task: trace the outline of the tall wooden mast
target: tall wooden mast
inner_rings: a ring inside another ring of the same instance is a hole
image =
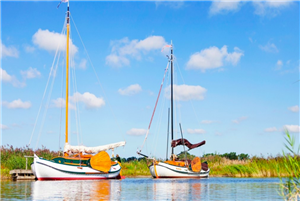
[[[66,25],[67,31],[66,48],[66,128],[65,143],[68,143],[68,106],[69,88],[68,86],[69,82],[69,31],[70,27],[69,22],[69,3],[68,1],[67,12],[67,21]]]
[[[173,45],[171,40],[171,143],[174,139],[173,130]],[[174,149],[172,146],[172,156],[174,153]]]

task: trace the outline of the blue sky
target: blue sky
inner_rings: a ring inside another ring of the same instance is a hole
[[[182,124],[184,135],[192,144],[206,139],[206,145],[191,152],[193,154],[234,152],[255,155],[278,155],[283,149],[285,127],[299,140],[299,2],[288,1],[276,2],[271,1],[197,2],[103,2],[99,1],[87,2],[70,1],[71,16],[72,56],[71,75],[76,74],[76,90],[71,80],[70,97],[70,144],[75,145],[97,146],[126,140],[127,145],[114,151],[124,157],[136,156],[136,151],[143,143],[167,63],[168,47],[161,52],[162,47],[173,42],[175,58],[175,88],[176,104],[175,136],[180,137],[178,123]],[[21,147],[31,142],[30,147],[37,148],[43,145],[52,150],[57,150],[64,145],[64,107],[65,103],[64,84],[65,39],[62,33],[65,18],[66,4],[61,4],[57,10],[58,1],[41,2],[37,1],[15,2],[1,1],[1,44],[2,48],[1,61],[1,114],[1,143]],[[166,154],[167,125],[169,101],[168,88],[170,84],[170,74],[167,75],[148,138],[143,153],[163,158]],[[49,74],[58,45],[61,53],[55,73]],[[42,98],[49,77],[49,82],[46,95],[42,103]],[[181,152],[183,147],[177,147],[174,152]],[[36,124],[36,120],[41,103],[41,111]],[[53,86],[52,93],[48,97],[49,91]]]

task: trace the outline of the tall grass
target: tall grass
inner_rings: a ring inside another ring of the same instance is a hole
[[[211,170],[210,173],[211,176],[217,176],[240,177],[278,177],[279,174],[282,177],[286,177],[291,174],[285,168],[287,164],[285,164],[285,156],[280,156],[274,157],[270,156],[267,158],[259,157],[255,156],[247,160],[230,160],[226,158],[217,155],[205,157],[200,160],[207,161]],[[297,161],[300,162],[300,158],[298,158]]]
[[[122,162],[122,175],[127,176],[150,176],[150,172],[148,168],[148,165],[146,160],[139,160],[141,161],[133,160],[135,161],[127,162]]]
[[[288,154],[283,151],[284,161],[285,167],[284,165],[284,170],[288,172],[289,173],[286,179],[284,180],[280,175],[279,177],[281,181],[280,186],[281,191],[280,193],[282,197],[286,200],[299,200],[300,196],[300,164],[299,160],[300,158],[299,153],[300,149],[300,145],[299,144],[297,149],[296,145],[295,140],[295,137],[291,136],[287,130],[286,132],[286,142],[285,146],[286,148],[290,153]],[[278,172],[279,170],[281,168],[278,168]]]
[[[27,146],[25,147],[18,148],[14,148],[13,146],[6,145],[0,147],[1,157],[1,177],[2,179],[7,178],[9,178],[9,171],[15,169],[26,169],[26,158],[23,156],[31,156],[35,153],[40,157],[42,157],[49,160],[55,156],[61,155],[62,153],[61,152],[57,152],[51,151],[45,147],[42,147],[42,149],[39,149],[34,152],[32,149]],[[31,169],[30,165],[33,161],[33,158],[28,158],[28,169]]]

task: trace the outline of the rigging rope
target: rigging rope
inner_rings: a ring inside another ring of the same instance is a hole
[[[60,46],[58,46],[56,50],[56,51],[52,64],[48,78],[45,89],[43,95],[41,103],[39,109],[38,113],[34,126],[29,142],[28,146],[32,145],[31,144],[32,139],[36,128],[37,123],[41,110],[44,100],[48,87],[48,86],[51,76],[53,72],[53,67],[56,60],[56,59],[58,52]],[[65,30],[66,19],[63,26],[62,34]]]
[[[103,87],[101,83],[97,73],[93,64],[91,60],[87,50],[80,35],[74,20],[71,14],[70,13],[70,18],[71,18],[77,32],[83,46],[86,54],[87,54],[88,59],[96,76],[96,78],[100,86],[105,98],[107,97]],[[120,129],[121,127],[117,120],[117,119],[112,109],[112,108],[108,102],[107,103],[107,104],[112,114],[115,121],[118,126],[118,128],[120,132],[121,133],[122,133]],[[122,135],[124,140],[125,141],[123,133]]]
[[[155,113],[156,108],[160,95],[161,91],[164,81],[166,74],[167,73],[170,62],[169,60],[167,66],[168,67],[166,67],[164,75],[160,88],[159,92],[155,105],[152,115],[147,131],[144,141],[141,147],[140,151],[141,153],[141,149],[142,150],[145,143],[147,139],[151,125],[153,118],[153,117]]]
[[[194,107],[193,103],[190,99],[189,102],[191,103],[194,114],[198,122],[199,124],[200,122],[196,113],[196,111]],[[182,74],[179,67],[179,65],[176,61],[176,65],[178,69],[182,80],[185,85],[185,82],[183,78]]]

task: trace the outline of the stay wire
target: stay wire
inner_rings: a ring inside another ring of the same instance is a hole
[[[91,60],[87,50],[84,44],[79,32],[75,23],[75,21],[71,14],[70,13],[70,18],[72,18],[72,21],[78,34],[85,51],[87,55],[89,61],[96,76],[98,82],[101,88],[105,98],[107,98],[106,94],[102,85],[99,78],[94,66]],[[122,135],[125,142],[125,137],[123,133],[122,133],[120,129],[121,127],[117,120],[117,119],[113,111],[111,106],[110,105],[108,101],[107,104],[112,114],[116,124],[117,124],[119,131]]]
[[[58,52],[60,46],[58,46],[56,50],[55,57],[54,57],[50,71],[46,85],[43,95],[41,103],[38,111],[38,115],[37,115],[33,130],[30,138],[28,146],[30,146],[32,141],[33,136],[35,132],[36,126],[38,121],[42,106],[43,106],[43,103],[45,98],[49,83],[51,76],[53,72],[53,67],[56,60],[56,59]],[[62,31],[63,32],[64,32],[66,21],[65,19],[64,25]]]

